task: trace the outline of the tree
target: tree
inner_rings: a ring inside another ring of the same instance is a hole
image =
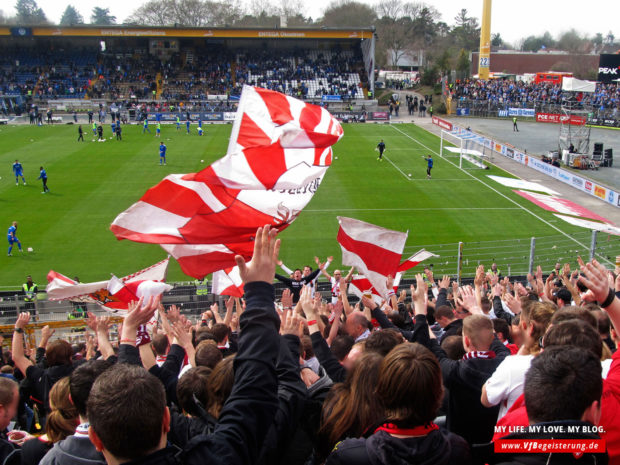
[[[332,27],[367,27],[376,23],[377,17],[376,13],[373,8],[363,3],[352,0],[338,0],[331,3],[325,10],[322,19],[318,22],[322,25]]]
[[[615,40],[615,37],[611,30],[609,31],[607,35],[605,40],[607,45],[608,43],[609,45],[614,44]]]
[[[583,51],[584,47],[586,47],[588,42],[586,38],[582,37],[575,29],[571,29],[561,35],[557,43],[557,47],[561,50],[573,52]]]
[[[133,12],[126,20],[127,23],[140,25],[163,26],[174,24],[176,22],[173,16],[173,6],[174,0],[151,0],[135,10]]]
[[[109,8],[94,7],[92,11],[91,20],[91,24],[98,25],[107,25],[116,24],[116,16],[110,15]]]
[[[547,30],[542,36],[530,36],[526,38],[520,48],[525,51],[531,51],[536,52],[543,48],[551,48],[556,46],[556,42]]]
[[[496,34],[492,34],[491,46],[498,47],[502,47],[504,44],[503,40],[501,37],[500,33],[494,33]]]
[[[467,9],[461,9],[459,13],[455,18],[455,26],[452,30],[452,35],[455,45],[463,48],[467,50],[473,50],[477,48],[479,44],[480,31],[477,18],[469,17],[468,14]]]
[[[451,56],[449,48],[445,48],[442,53],[435,62],[435,64],[441,73],[442,76],[449,72],[451,69]]]
[[[461,49],[458,56],[457,63],[456,67],[458,72],[463,76],[467,76],[469,74],[470,66],[470,61],[467,53],[465,49]]]
[[[15,7],[17,12],[16,20],[17,24],[30,25],[44,24],[47,23],[47,19],[43,10],[39,8],[35,0],[18,0]]]
[[[65,10],[62,16],[60,21],[60,25],[67,26],[75,24],[83,24],[84,20],[82,16],[72,5],[68,5]]]

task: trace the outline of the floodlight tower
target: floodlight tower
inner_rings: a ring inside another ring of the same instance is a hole
[[[483,0],[483,8],[480,38],[478,73],[480,79],[489,79],[490,63],[490,55],[491,49],[490,45],[491,17],[491,12],[492,0]]]

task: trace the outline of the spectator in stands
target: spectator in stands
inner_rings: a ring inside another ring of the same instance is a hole
[[[249,264],[237,257],[246,295],[246,308],[241,318],[241,332],[238,352],[234,360],[235,370],[234,395],[225,403],[219,416],[218,428],[212,435],[203,437],[186,448],[182,462],[189,464],[212,462],[248,463],[258,456],[259,448],[277,409],[275,363],[279,348],[278,328],[279,320],[274,308],[273,281],[279,245],[274,232],[267,226],[257,230],[254,254]],[[96,380],[87,405],[91,424],[90,435],[97,449],[101,450],[109,463],[141,459],[143,463],[152,463],[156,460],[172,460],[179,450],[166,446],[170,415],[167,408],[164,387],[142,368],[120,365],[110,370]],[[157,302],[139,304],[126,316],[122,334],[125,341],[121,346],[122,351],[133,352],[137,327],[150,319],[157,307]]]
[[[444,305],[436,308],[434,313],[435,319],[443,331],[440,340],[441,343],[445,338],[456,335],[460,335],[462,332],[463,320],[455,318],[454,312],[450,306]]]
[[[45,429],[45,434],[39,437],[28,440],[23,444],[21,462],[24,465],[36,465],[40,464],[41,460],[54,444],[65,439],[69,436],[73,435],[76,427],[79,423],[79,416],[76,407],[71,401],[68,376],[56,382],[50,391],[50,405],[51,411],[47,418]]]
[[[87,413],[87,401],[93,384],[98,377],[112,365],[111,361],[92,360],[78,367],[69,378],[70,399],[74,406],[79,417],[79,423],[75,428],[75,432],[56,443],[41,461],[41,465],[63,465],[68,463],[72,465],[93,465],[104,464],[105,460],[102,454],[98,452],[88,438],[88,431],[89,425]]]
[[[503,417],[511,406],[522,394],[526,374],[534,358],[540,351],[540,340],[545,333],[550,323],[555,310],[552,304],[533,303],[521,312],[521,324],[524,337],[524,342],[519,355],[515,355],[505,358],[486,382],[482,388],[481,403],[487,407],[493,407],[499,405],[498,419]]]
[[[71,345],[65,340],[55,340],[48,344],[48,340],[52,333],[49,328],[44,332],[39,345],[42,349],[45,348],[45,359],[47,368],[40,367],[27,358],[24,353],[24,329],[30,321],[30,314],[26,312],[21,312],[15,324],[12,345],[12,355],[15,365],[27,380],[30,394],[43,419],[49,410],[49,392],[54,383],[71,373],[74,369],[72,362],[73,351]]]
[[[449,430],[464,437],[470,444],[487,442],[491,439],[499,408],[486,408],[480,402],[480,396],[483,385],[499,365],[510,352],[501,342],[494,337],[493,326],[489,318],[480,314],[475,314],[463,319],[463,345],[467,352],[461,361],[451,360],[433,337],[430,341],[420,340],[428,346],[438,359],[441,367],[444,384],[449,390],[449,408],[447,414],[447,425]],[[419,274],[416,280],[418,284],[415,295],[416,312],[425,310],[425,297],[428,287]],[[476,305],[474,300],[466,301],[468,310],[482,312]],[[471,418],[477,418],[475,425],[470,422]]]
[[[7,427],[17,412],[17,408],[19,400],[18,385],[15,381],[5,377],[0,377],[0,461],[5,462],[9,456],[12,456],[18,448],[14,443],[10,441],[7,435]]]
[[[381,364],[376,387],[376,394],[384,408],[383,423],[367,432],[371,435],[357,439],[348,439],[337,445],[327,460],[327,465],[342,464],[432,463],[436,464],[471,463],[468,443],[462,438],[452,433],[440,429],[433,422],[441,402],[443,392],[440,367],[437,360],[429,350],[418,344],[405,343],[398,346],[388,354]]]
[[[592,432],[594,425],[598,424],[601,417],[601,397],[603,389],[600,362],[594,353],[575,347],[566,347],[556,346],[547,348],[544,352],[534,360],[526,376],[524,392],[527,412],[531,426],[526,432],[508,435],[504,439],[534,440],[601,439],[597,433]],[[554,452],[548,452],[535,454],[527,453],[527,458],[521,453],[498,454],[497,461],[515,463],[521,463],[525,460],[529,463],[549,463]],[[588,450],[584,451],[584,457],[565,454],[564,463],[585,460],[596,463],[607,463],[607,453],[603,449],[593,453]],[[546,431],[541,430],[542,426],[548,427]],[[560,432],[554,426],[561,428]]]

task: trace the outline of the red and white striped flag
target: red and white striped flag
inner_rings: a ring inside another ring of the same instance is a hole
[[[127,310],[129,301],[124,300],[110,292],[109,286],[113,279],[127,285],[134,285],[131,283],[154,282],[168,286],[162,282],[165,281],[169,258],[166,258],[158,263],[132,274],[119,279],[114,277],[110,280],[88,283],[80,283],[52,270],[47,275],[48,284],[46,288],[48,300],[68,300],[76,302],[95,303],[110,311],[117,313],[123,313]]]
[[[110,228],[118,239],[128,239],[139,242],[158,243],[177,260],[186,274],[201,279],[209,273],[235,265],[234,256],[238,254],[249,260],[253,250],[253,237],[257,228],[266,224],[282,230],[292,223],[313,196],[332,160],[332,147],[343,135],[342,126],[324,109],[270,90],[244,86],[226,155],[198,173],[169,175],[157,185],[148,190],[142,198],[114,220]]]
[[[244,287],[239,272],[238,266],[214,272],[212,280],[213,281],[212,288],[213,294],[220,295],[224,295],[236,297],[242,297],[244,293]]]
[[[146,301],[151,297],[155,297],[163,293],[171,290],[174,287],[166,283],[149,280],[143,280],[124,282],[115,276],[113,276],[108,283],[107,288],[111,295],[118,299],[118,300],[127,304],[131,303],[133,301],[138,301],[141,297]]]
[[[364,294],[370,292],[372,299],[379,305],[381,305],[385,299],[373,286],[367,278],[362,275],[357,274],[353,276],[348,288],[348,292],[356,296],[361,299]],[[393,289],[395,293],[398,288],[398,284],[395,279]]]
[[[427,260],[429,258],[434,257],[438,257],[438,255],[432,253],[425,250],[426,249],[421,249],[413,255],[401,263],[398,268],[398,272],[404,273],[406,271],[416,266],[423,261]]]
[[[395,276],[399,265],[407,237],[407,233],[390,230],[358,220],[344,217],[338,217],[340,227],[337,238],[341,246],[343,257],[342,261],[343,265],[355,266],[359,272],[365,276],[380,296],[387,299],[388,290],[386,286],[387,275]]]

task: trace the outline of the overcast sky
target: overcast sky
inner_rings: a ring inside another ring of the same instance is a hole
[[[499,32],[504,40],[511,43],[530,35],[538,35],[547,30],[556,38],[561,32],[574,28],[581,33],[591,36],[600,31],[605,37],[610,30],[616,38],[620,38],[620,0],[592,0],[588,2],[573,0],[496,0],[493,5],[491,33]],[[116,16],[119,24],[146,0],[99,0],[95,2],[87,2],[83,0],[38,0],[37,3],[44,11],[49,20],[58,23],[67,5],[73,4],[88,22],[94,5],[109,9],[112,15]],[[454,18],[461,8],[466,8],[470,15],[481,18],[482,0],[428,0],[423,3],[435,6],[442,15],[442,20],[450,25],[454,23]],[[314,19],[321,17],[326,6],[330,4],[332,0],[302,0],[305,7],[305,12]],[[15,14],[14,6],[17,0],[2,0],[0,7],[8,17]],[[378,0],[360,0],[370,5],[376,4]]]

